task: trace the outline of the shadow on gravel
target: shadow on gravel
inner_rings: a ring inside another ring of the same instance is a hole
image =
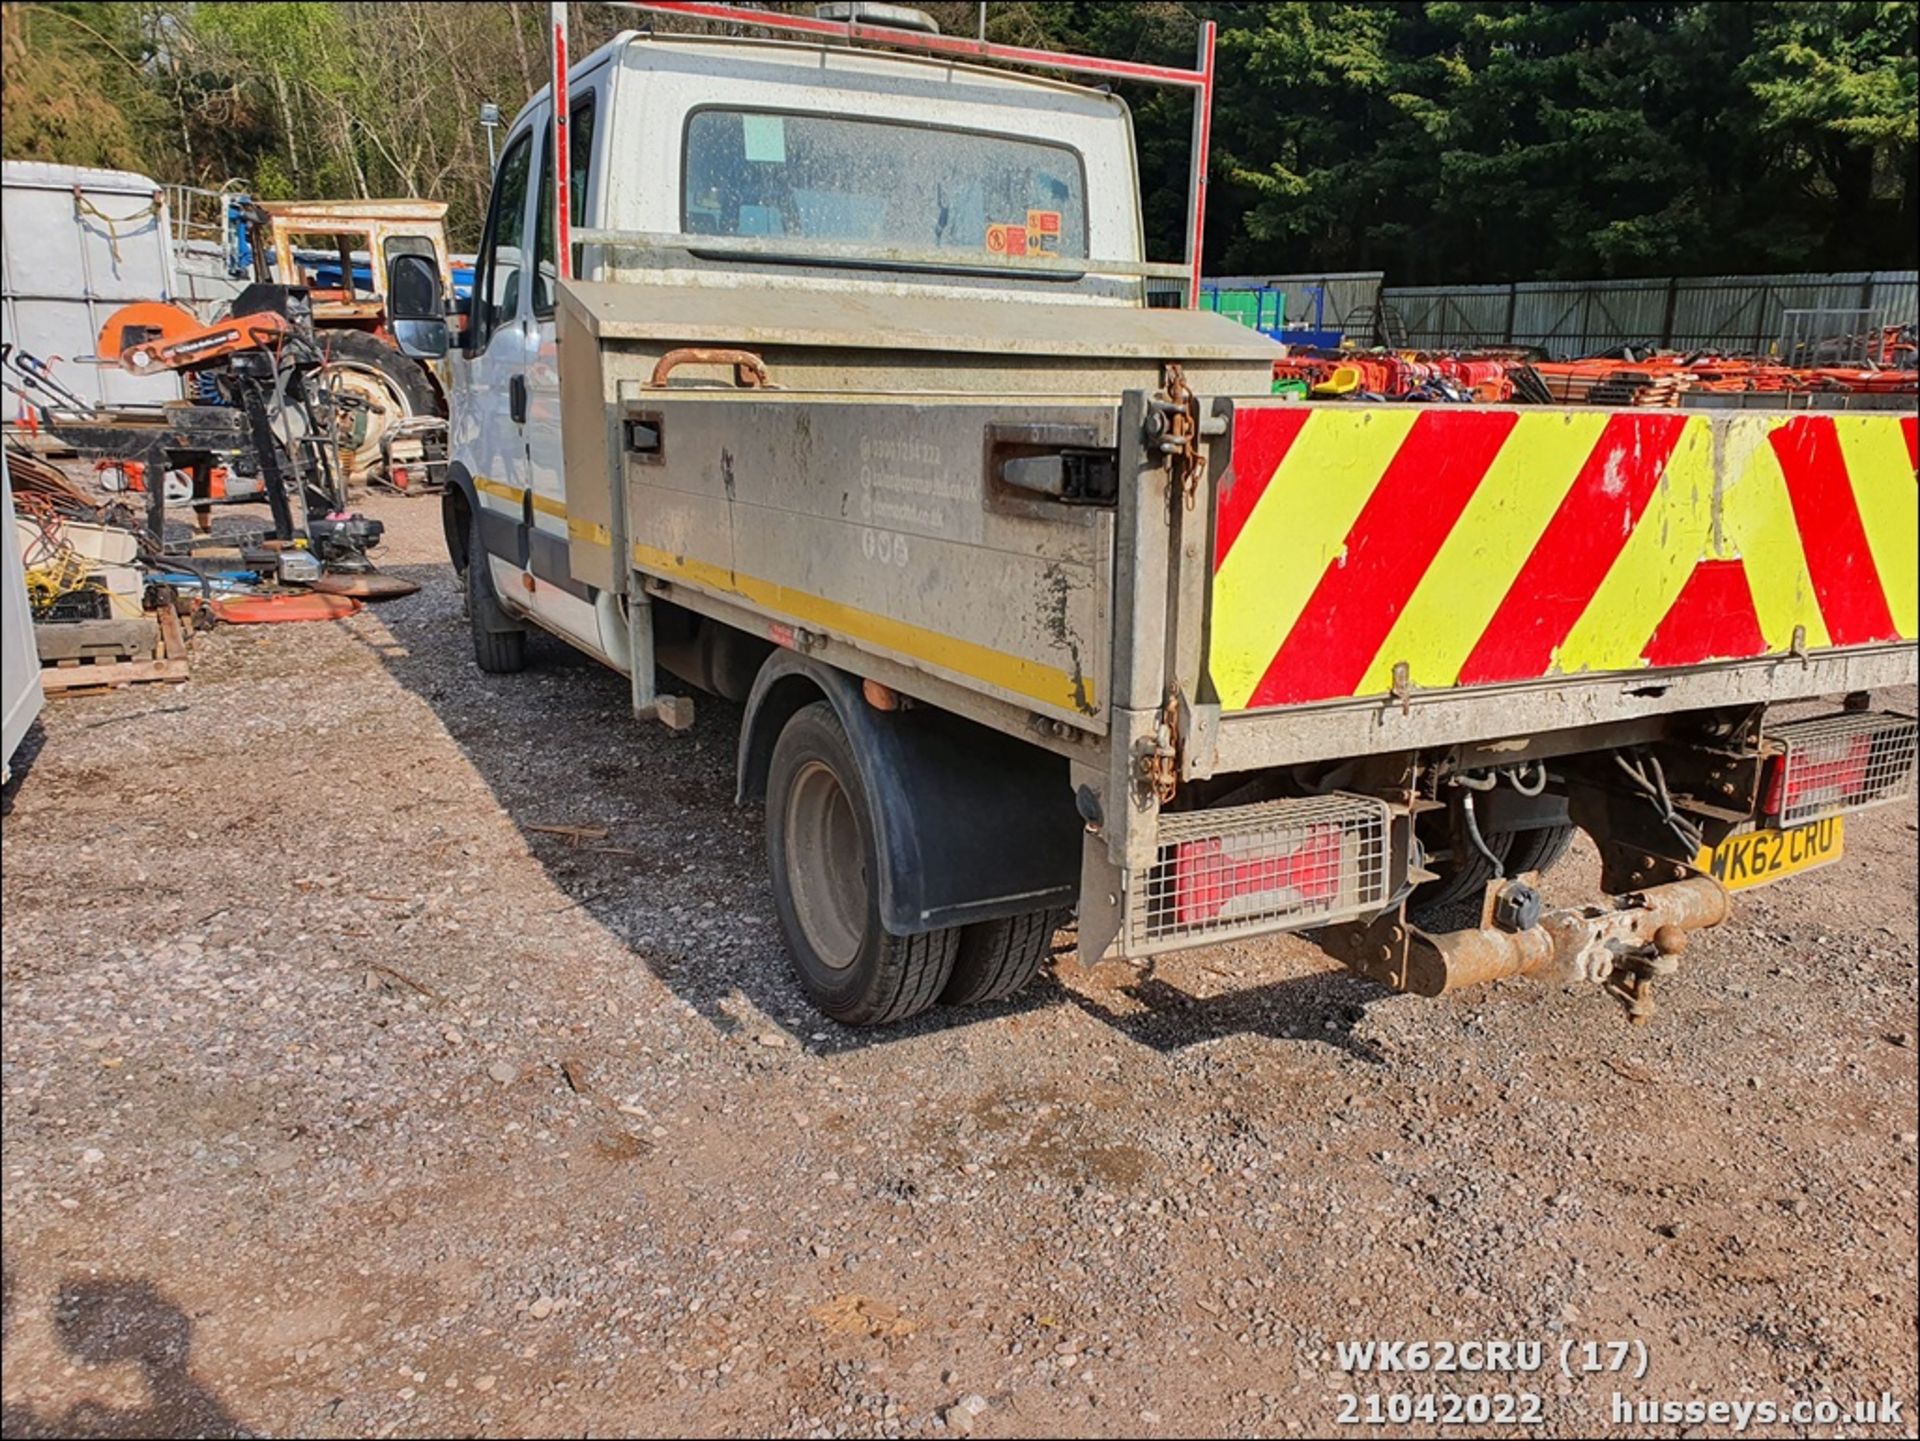
[[[29,773],[45,746],[47,738],[45,727],[41,720],[36,718],[22,737],[14,754],[8,763],[8,774],[4,786],[0,786],[0,817],[11,814],[17,796],[25,784]]]
[[[59,1415],[43,1415],[28,1407],[7,1405],[0,1420],[0,1435],[9,1438],[71,1437],[94,1438],[167,1436],[240,1437],[252,1435],[212,1393],[194,1381],[189,1365],[193,1321],[149,1282],[140,1280],[88,1278],[63,1284],[53,1305],[54,1327],[66,1352],[83,1367],[111,1367],[129,1363],[137,1370],[147,1395],[146,1405],[115,1407],[89,1400],[78,1402]],[[14,1315],[11,1276],[4,1281],[5,1334],[10,1337]]]
[[[1149,973],[1120,990],[1144,1009],[1122,1015],[1077,992],[1067,996],[1086,1013],[1136,1041],[1164,1053],[1228,1035],[1247,1034],[1282,1041],[1318,1042],[1329,1045],[1369,1064],[1383,1064],[1386,1058],[1375,1046],[1353,1034],[1368,1002],[1382,998],[1380,989],[1343,973],[1314,974],[1208,997],[1197,997]]]
[[[496,677],[477,671],[451,565],[383,565],[382,572],[420,584],[420,595],[370,609],[396,642],[368,647],[399,684],[427,704],[566,900],[553,914],[580,910],[612,935],[703,1019],[725,1033],[748,1026],[740,999],[796,1033],[817,1050],[850,1051],[989,1014],[949,1012],[908,1027],[869,1032],[840,1026],[815,1013],[790,975],[768,891],[760,813],[734,804],[734,768],[742,707],[706,695],[695,697],[695,727],[683,736],[633,718],[626,679],[543,632],[530,633],[525,671]]]
[[[768,894],[761,812],[735,806],[734,784],[741,706],[697,695],[693,730],[682,737],[632,718],[626,679],[544,634],[531,635],[525,672],[492,677],[476,671],[451,566],[427,564],[382,568],[423,588],[417,597],[373,609],[397,644],[370,648],[396,680],[430,707],[569,902],[558,911],[582,910],[629,949],[682,1001],[722,1032],[741,1029],[736,996],[806,1038],[816,1052],[843,1053],[1069,1002],[1142,1044],[1164,1052],[1237,1033],[1332,1045],[1367,1061],[1378,1059],[1351,1035],[1365,1002],[1381,993],[1342,974],[1309,976],[1210,998],[1195,998],[1149,973],[1124,989],[1140,1011],[1114,1012],[1060,984],[1049,970],[1013,1001],[970,1009],[937,1008],[897,1027],[845,1028],[815,1013],[791,976]],[[566,826],[604,834],[604,839],[555,833]]]

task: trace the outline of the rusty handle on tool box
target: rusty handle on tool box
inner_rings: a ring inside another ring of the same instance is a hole
[[[772,388],[772,383],[765,361],[751,352],[740,349],[699,347],[673,349],[663,355],[657,363],[648,382],[649,388],[664,388],[672,371],[683,364],[731,365],[734,370],[735,384],[742,388],[755,389]]]

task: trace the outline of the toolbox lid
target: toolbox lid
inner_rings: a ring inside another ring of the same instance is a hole
[[[916,297],[904,304],[899,296],[851,292],[571,281],[560,284],[564,300],[597,341],[662,340],[694,343],[804,346],[1159,360],[1270,361],[1286,353],[1281,345],[1214,312],[961,297]]]

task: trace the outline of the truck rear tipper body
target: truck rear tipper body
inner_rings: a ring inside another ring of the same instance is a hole
[[[739,791],[766,804],[774,901],[802,982],[821,1009],[851,1023],[896,1020],[934,1002],[999,998],[1031,976],[1070,913],[1085,961],[1302,929],[1364,976],[1425,995],[1524,971],[1610,986],[1641,1016],[1693,930],[1726,917],[1729,888],[1837,856],[1842,813],[1907,793],[1915,764],[1913,719],[1871,709],[1866,693],[1916,679],[1916,471],[1913,415],[1297,403],[1269,395],[1274,345],[1219,316],[1139,306],[1138,266],[1089,260],[1056,284],[1071,250],[1138,261],[1138,235],[1102,241],[1093,189],[1009,217],[1036,246],[1034,275],[968,254],[943,280],[920,250],[799,246],[762,220],[701,240],[690,206],[697,160],[683,148],[678,215],[624,214],[600,151],[575,159],[582,279],[554,283],[552,350],[529,361],[526,433],[558,432],[551,476],[462,460],[459,385],[448,537],[467,582],[481,663],[513,669],[512,630],[541,624],[630,675],[636,712],[684,726],[691,700],[657,690],[657,672],[743,704]],[[647,71],[658,107],[664,70],[743,79],[764,63],[844,115],[848,86],[873,110],[911,124],[920,105],[1008,103],[996,130],[1041,137],[1117,102],[1069,87],[819,47],[622,38],[606,63]],[[1553,907],[1541,878],[1578,826],[1599,846],[1608,905]],[[781,95],[741,127],[760,164],[800,165],[805,101]],[[673,118],[669,151],[726,97],[710,83]],[[599,144],[619,143],[618,81],[600,90]],[[1834,696],[1826,714],[1780,723],[1771,705]],[[1479,909],[1443,931],[1418,924],[1448,901]],[[557,371],[542,419],[536,365]],[[940,182],[941,225],[959,187]]]

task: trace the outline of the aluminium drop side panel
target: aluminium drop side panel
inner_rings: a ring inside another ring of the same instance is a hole
[[[1110,513],[988,494],[989,428],[1065,424],[1080,433],[1074,443],[1113,447],[1120,395],[1160,385],[1163,361],[1180,360],[1197,385],[1227,391],[1265,383],[1277,346],[1217,315],[938,297],[904,308],[877,297],[568,281],[561,286],[560,347],[572,574],[609,591],[624,564],[750,610],[768,624],[811,631],[1085,731],[1104,732],[1112,586]],[[764,359],[776,389],[735,391],[728,366],[685,365],[663,389],[650,385],[656,359],[686,345],[747,347]],[[661,424],[661,455],[627,455],[621,430],[627,417]],[[603,478],[622,473],[625,491],[612,493]]]
[[[790,640],[807,630],[1036,714],[1094,732],[1104,731],[1111,592],[1111,515],[1103,510],[988,497],[986,455],[990,427],[1067,427],[1095,447],[1113,443],[1116,410],[1112,403],[1035,401],[1019,395],[912,396],[673,389],[627,401],[628,411],[661,427],[662,455],[626,457],[628,536],[638,570],[750,607]]]
[[[559,372],[564,499],[568,530],[569,569],[574,579],[610,594],[625,594],[628,567],[619,557],[624,549],[619,519],[622,443],[617,395],[610,388],[596,327],[570,284],[560,283],[556,320],[557,367]]]
[[[1231,408],[1231,456],[1215,488],[1205,689],[1222,710],[1218,770],[1507,736],[1690,709],[1913,682],[1917,665],[1915,417],[1878,414],[1697,413],[1657,409],[1283,405],[1246,400]]]

